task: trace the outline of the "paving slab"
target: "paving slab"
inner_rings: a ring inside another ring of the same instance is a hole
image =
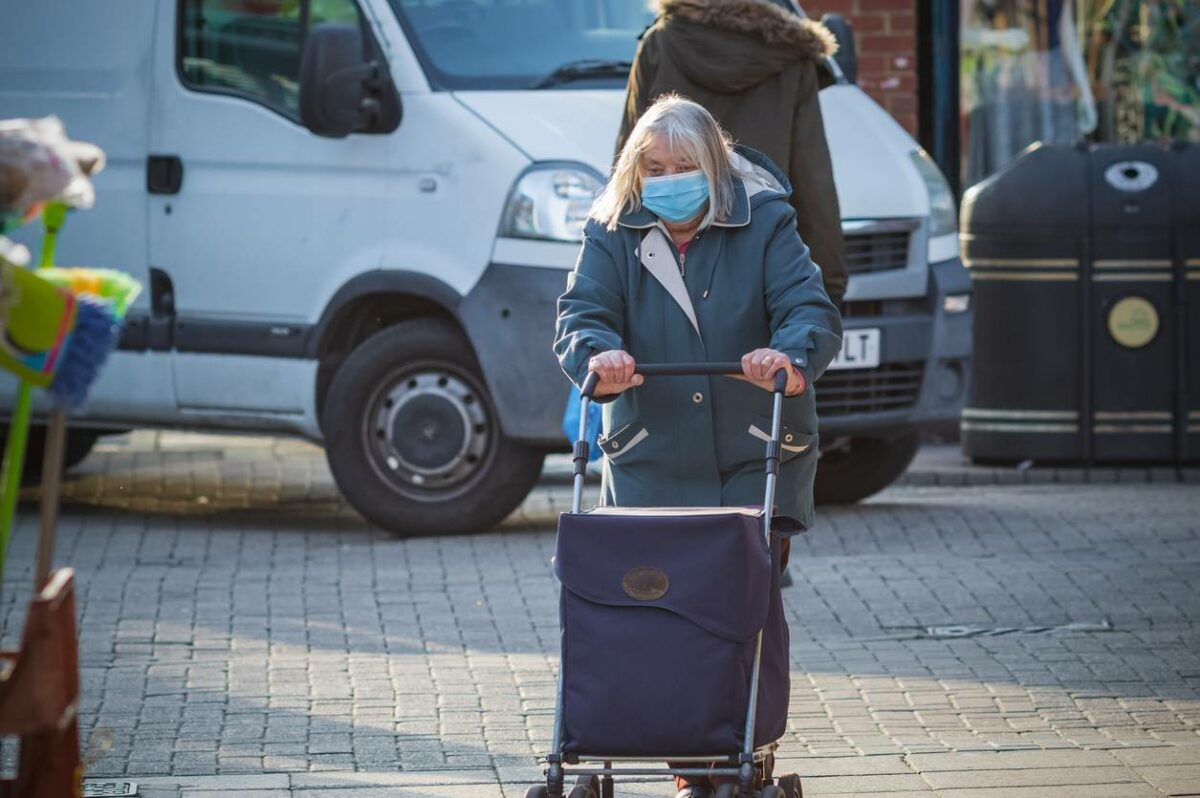
[[[918,774],[909,773],[904,775],[870,775],[802,777],[802,787],[805,795],[863,794],[876,793],[911,792],[932,791]]]
[[[1185,779],[1168,779],[1154,782],[1154,785],[1162,794],[1181,798],[1185,796],[1200,796],[1200,786],[1195,779],[1191,778]]]
[[[290,784],[293,789],[354,788],[361,786],[402,788],[406,790],[410,788],[434,786],[455,786],[493,784],[497,783],[497,775],[493,770],[483,771],[421,771],[408,773],[370,772],[297,773],[290,776]]]
[[[1119,784],[1072,786],[1054,786],[1051,794],[1045,786],[945,789],[936,791],[938,798],[1047,798],[1051,796],[1055,798],[1162,798],[1163,794],[1150,785],[1143,784]]]
[[[222,792],[228,794],[245,791],[290,790],[289,776],[285,774],[245,774],[243,775],[211,775],[156,777],[140,777],[135,779],[141,789],[153,789],[158,788],[180,790]]]
[[[1181,765],[1185,766],[1200,765],[1200,746],[1188,746],[1172,747],[1156,746],[1156,747],[1119,750],[1111,751],[1110,755],[1122,762],[1135,767],[1162,765]]]
[[[790,772],[799,773],[802,777],[833,776],[854,776],[877,775],[911,774],[912,770],[900,756],[852,756],[821,759],[812,757],[790,758],[785,754],[776,759],[775,773],[780,774]]]
[[[464,785],[420,786],[407,788],[400,794],[405,798],[504,798],[501,787],[494,783],[490,785]],[[350,789],[324,788],[297,790],[292,794],[306,798],[397,798],[398,794],[395,788],[385,788],[365,787]]]
[[[1051,751],[1039,750],[1003,752],[966,752],[915,754],[904,757],[909,766],[921,773],[954,772],[968,770],[976,771],[1054,768],[1058,769],[1087,768],[1092,769],[1105,768],[1120,764],[1109,752],[1068,749]],[[1162,748],[1168,752],[1176,749]]]
[[[245,795],[249,798],[290,798],[293,794],[291,790],[251,790],[240,787],[235,794],[224,790],[213,791],[209,790],[182,790],[180,794],[181,798],[231,798],[231,794]]]
[[[1173,765],[1139,765],[1133,769],[1140,777],[1166,794],[1174,796],[1183,795],[1200,795],[1200,764],[1175,764]]]
[[[1141,783],[1145,781],[1128,768],[1117,766],[1107,767],[1068,768],[1029,768],[1010,770],[987,769],[950,771],[921,772],[923,779],[934,789],[1037,786],[1050,787],[1098,784]]]

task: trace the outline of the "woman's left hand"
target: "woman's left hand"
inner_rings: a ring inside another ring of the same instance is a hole
[[[769,348],[761,348],[746,354],[741,359],[743,375],[738,377],[769,391],[774,391],[774,375],[780,368],[787,369],[788,377],[786,395],[793,396],[802,394],[808,387],[802,372],[792,367],[791,360],[787,355]]]

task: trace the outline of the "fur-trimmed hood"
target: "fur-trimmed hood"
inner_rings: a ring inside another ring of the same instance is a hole
[[[827,55],[832,56],[837,50],[837,40],[826,27],[813,20],[800,17],[767,0],[658,0],[657,6],[660,14],[666,18],[756,37],[769,46],[794,49],[806,58],[814,59]]]
[[[800,17],[766,0],[658,0],[659,18],[646,35],[658,38],[674,63],[696,83],[712,91],[723,93],[741,93],[800,61],[813,62],[836,51],[836,40],[827,28],[815,21]]]

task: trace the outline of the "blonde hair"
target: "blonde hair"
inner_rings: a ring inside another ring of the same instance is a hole
[[[619,155],[611,177],[592,205],[590,216],[612,230],[616,229],[619,217],[627,210],[636,211],[641,208],[642,183],[638,168],[641,158],[657,137],[664,137],[668,147],[674,154],[687,156],[706,176],[709,184],[709,206],[702,223],[703,228],[729,216],[732,211],[735,197],[734,179],[743,175],[731,163],[732,141],[708,111],[698,104],[675,94],[667,94],[655,101],[636,123]]]

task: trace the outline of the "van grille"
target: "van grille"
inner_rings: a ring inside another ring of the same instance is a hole
[[[905,268],[908,261],[910,231],[895,230],[882,232],[850,233],[845,234],[845,245],[847,268],[849,274],[871,273]]]
[[[818,415],[822,417],[841,416],[849,414],[888,411],[911,407],[917,400],[922,380],[924,363],[920,360],[911,362],[887,363],[876,368],[827,371],[817,382],[816,400]]]

